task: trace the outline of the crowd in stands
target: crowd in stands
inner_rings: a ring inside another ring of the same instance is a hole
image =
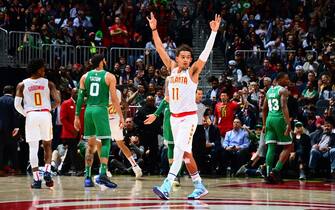
[[[200,19],[207,23],[218,12],[222,18],[222,25],[216,41],[214,53],[219,49],[223,51],[226,64],[222,67],[221,75],[208,77],[208,82],[212,87],[208,90],[200,90],[204,96],[196,103],[206,105],[206,111],[201,116],[197,129],[201,129],[201,134],[195,136],[193,152],[201,172],[218,176],[247,174],[251,176],[261,175],[267,147],[260,144],[262,126],[261,122],[263,102],[267,90],[274,82],[278,72],[288,72],[290,79],[288,105],[292,124],[294,149],[285,170],[287,177],[304,178],[331,174],[335,176],[335,125],[334,121],[335,89],[335,43],[334,24],[335,4],[329,0],[317,0],[313,1],[295,0],[267,1],[263,0],[195,1],[179,10],[175,1],[101,1],[97,4],[92,1],[12,1],[0,0],[0,26],[9,30],[40,32],[44,43],[103,46],[108,47],[134,47],[155,49],[146,18],[150,11],[154,11],[158,20],[158,31],[171,58],[176,57],[172,50],[182,43],[192,46],[192,28],[195,18]],[[126,144],[131,148],[135,158],[146,174],[163,174],[168,172],[167,148],[162,141],[162,118],[151,125],[144,125],[145,116],[154,112],[164,97],[164,81],[170,72],[159,59],[150,61],[141,57],[131,58],[125,55],[119,57],[111,69],[106,69],[115,75],[123,97],[122,106],[126,116],[124,132]],[[62,105],[53,112],[54,119],[53,160],[54,170],[63,175],[74,173],[80,175],[83,171],[83,144],[79,133],[74,133],[73,142],[61,136],[65,129],[73,129],[73,123],[65,128]],[[0,170],[26,172],[27,160],[27,147],[24,141],[24,130],[23,119],[14,114],[10,118],[19,119],[7,126],[0,120],[0,129],[12,132],[0,138]],[[64,66],[49,70],[47,77],[55,83],[62,96],[63,101],[75,99],[77,85],[81,75],[91,69],[87,63]],[[113,143],[110,164],[110,171],[124,174],[131,173],[131,169],[126,159]],[[14,88],[5,87],[0,103],[14,93]],[[248,55],[239,50],[249,50],[253,53]],[[260,54],[263,49],[266,53]],[[135,59],[134,63],[129,61]]]

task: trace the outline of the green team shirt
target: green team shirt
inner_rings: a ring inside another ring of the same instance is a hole
[[[278,85],[273,87],[272,87],[267,91],[266,96],[267,99],[269,112],[268,113],[268,117],[282,117],[284,116],[282,111],[281,104],[281,95],[279,94],[280,90],[284,87]]]
[[[87,95],[87,100],[86,102],[87,106],[106,106],[106,108],[109,104],[109,88],[106,83],[105,80],[105,76],[107,72],[104,70],[98,71],[94,70],[90,70],[87,74],[85,82],[85,87]]]

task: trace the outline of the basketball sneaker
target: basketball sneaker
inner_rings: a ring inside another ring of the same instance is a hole
[[[273,170],[269,173],[271,174],[269,175],[275,184],[283,183],[283,181],[281,177],[280,172],[275,170]]]
[[[52,179],[51,174],[50,172],[44,172],[43,176],[46,183],[46,186],[49,187],[53,187],[54,185],[54,183]]]
[[[166,178],[163,183],[160,187],[156,186],[153,188],[153,192],[160,198],[164,200],[169,200],[169,192],[170,194],[172,184],[171,181]]]
[[[195,181],[194,184],[195,188],[193,192],[189,195],[188,196],[187,198],[191,200],[195,200],[199,199],[204,196],[208,194],[208,190],[205,187],[201,181]]]
[[[132,169],[135,175],[136,180],[137,179],[141,177],[142,177],[143,174],[141,168],[137,165],[133,167],[132,168]]]
[[[94,184],[91,177],[86,177],[84,183],[84,187],[94,187]]]
[[[241,177],[246,175],[247,169],[247,164],[243,165],[242,165],[235,174],[236,177]]]
[[[105,187],[112,188],[116,188],[117,186],[118,185],[108,179],[107,175],[99,175],[95,180],[97,184],[107,186]]]
[[[41,185],[42,181],[41,180],[35,181],[37,180],[33,180],[33,184],[32,182],[31,187],[33,189],[41,189]]]

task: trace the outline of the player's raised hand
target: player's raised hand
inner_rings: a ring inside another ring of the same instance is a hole
[[[218,31],[218,30],[220,26],[221,20],[221,16],[217,14],[215,14],[215,19],[210,22],[210,26],[211,30],[215,32]]]
[[[150,19],[148,16],[147,19],[148,20],[151,30],[153,30],[157,29],[157,21],[155,17],[154,16],[153,12],[150,13]]]
[[[144,124],[147,124],[145,125],[153,123],[156,119],[157,118],[156,115],[152,114],[148,115],[147,114],[147,118],[144,122]]]

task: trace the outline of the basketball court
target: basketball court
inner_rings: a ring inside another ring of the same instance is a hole
[[[210,178],[205,178],[204,181],[210,193],[201,200],[192,201],[185,198],[194,189],[188,176],[181,179],[181,187],[174,187],[171,195],[171,199],[168,201],[159,200],[152,192],[152,186],[161,184],[164,178],[156,176],[144,177],[140,180],[134,180],[134,177],[126,176],[116,176],[111,179],[120,186],[114,190],[101,188],[97,186],[93,188],[83,188],[83,177],[70,177],[60,176],[54,177],[55,185],[53,189],[49,189],[45,187],[44,182],[41,190],[34,190],[30,189],[31,177],[26,176],[22,177],[0,177],[0,209],[16,209],[20,210],[27,209],[221,209],[269,209],[273,210],[278,209],[335,209],[335,194],[331,193],[335,190],[335,183],[330,183],[315,181],[309,181],[303,182],[286,180],[285,184],[275,185],[268,185],[264,184],[262,179],[234,178],[222,178],[218,179]]]

